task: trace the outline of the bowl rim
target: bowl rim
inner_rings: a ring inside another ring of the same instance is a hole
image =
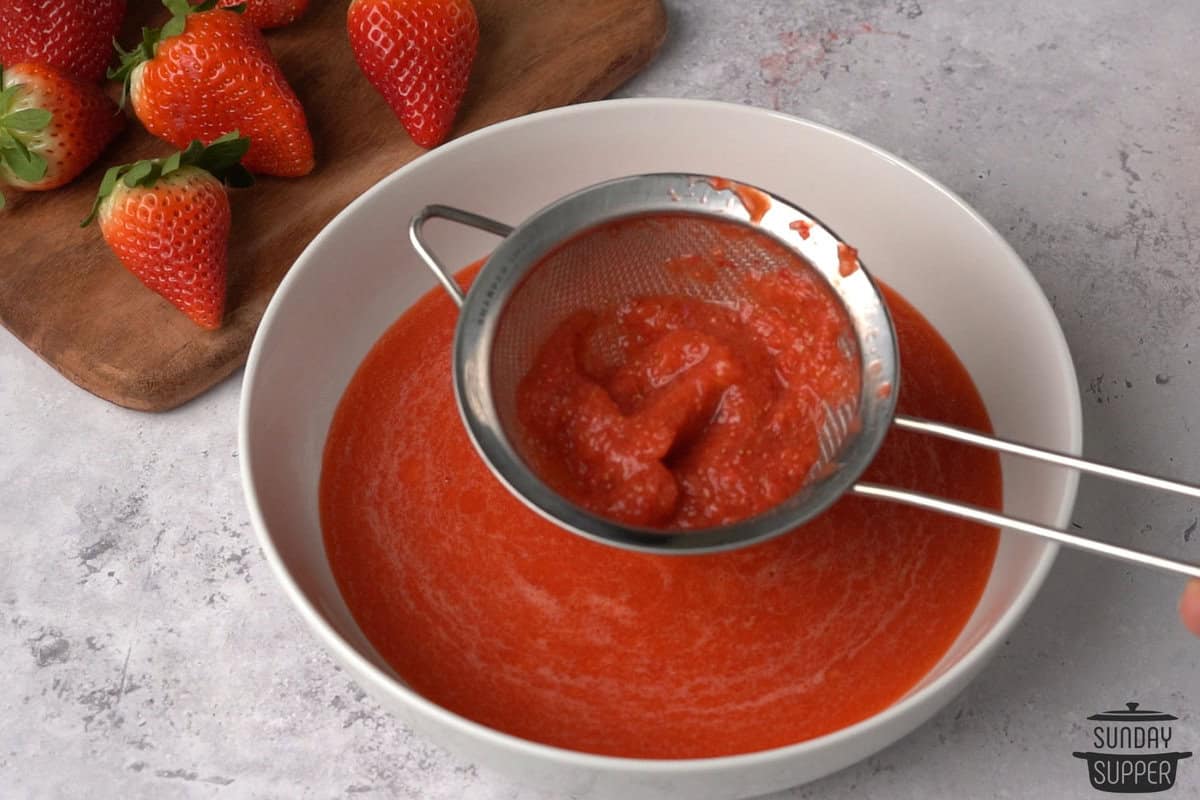
[[[663,775],[694,774],[697,769],[713,770],[751,767],[827,750],[907,715],[986,663],[1026,611],[1043,584],[1058,554],[1059,545],[1049,542],[1022,589],[998,620],[943,674],[880,711],[849,726],[797,743],[743,754],[683,759],[648,759],[597,754],[540,743],[494,729],[442,707],[394,679],[341,637],[304,593],[286,567],[263,516],[254,481],[254,451],[250,443],[249,428],[259,364],[276,317],[312,254],[342,221],[376,199],[423,160],[419,157],[384,177],[343,208],[302,251],[277,288],[262,317],[248,355],[239,402],[238,431],[241,482],[252,525],[269,567],[289,600],[325,647],[393,700],[462,734],[502,750],[566,766],[611,772]],[[1026,264],[990,223],[947,187],[904,160],[864,140],[822,124],[774,110],[715,100],[646,97],[600,100],[541,111],[486,126],[438,147],[437,155],[449,156],[496,132],[535,125],[565,117],[606,113],[610,110],[698,111],[719,115],[743,115],[750,124],[768,118],[806,127],[848,142],[908,172],[950,200],[979,226],[1013,265],[1015,279],[1023,284],[1054,322],[1054,334],[1046,343],[1057,361],[1069,370],[1066,453],[1079,455],[1082,445],[1082,408],[1075,368],[1064,333],[1050,303]],[[1077,496],[1078,473],[1068,471],[1055,526],[1068,523]]]

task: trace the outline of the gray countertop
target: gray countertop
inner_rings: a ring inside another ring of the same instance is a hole
[[[239,486],[236,420],[240,376],[175,412],[154,417],[114,408],[69,384],[9,336],[0,333],[0,793],[0,797],[387,797],[533,800],[550,796],[437,749],[377,708],[324,654],[269,575],[249,525]],[[672,33],[659,59],[620,94],[718,98],[780,109],[856,134],[916,164],[973,204],[1021,253],[1054,305],[1072,349],[1084,395],[1085,454],[1135,467],[1200,479],[1200,264],[1200,6],[1192,0],[1146,4],[1117,0],[982,2],[971,0],[815,0],[748,3],[672,0]],[[1086,716],[1131,701],[1176,714],[1175,745],[1200,752],[1200,642],[1186,635],[1174,612],[1181,581],[1072,553],[1064,553],[1028,615],[983,674],[933,721],[872,759],[781,798],[1096,797],[1072,751],[1087,748]],[[1200,505],[1084,481],[1074,519],[1086,532],[1200,561]],[[1180,763],[1180,783],[1169,797],[1200,797],[1200,757]]]

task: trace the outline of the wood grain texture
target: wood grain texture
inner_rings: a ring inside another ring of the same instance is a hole
[[[303,21],[267,34],[273,50],[306,110],[317,148],[317,168],[309,177],[293,180],[262,178],[253,189],[232,192],[233,221],[227,308],[223,328],[212,333],[201,330],[126,271],[107,248],[95,226],[80,229],[105,166],[168,153],[171,148],[147,134],[135,120],[92,169],[69,187],[50,193],[9,194],[9,209],[0,213],[0,323],[67,378],[104,399],[132,409],[160,411],[180,405],[222,380],[244,363],[257,325],[278,283],[304,247],[337,212],[381,178],[421,154],[354,63],[345,35],[346,0],[317,1]],[[660,0],[475,0],[481,27],[480,49],[455,135],[532,111],[604,97],[649,62],[665,36],[666,19]],[[136,42],[138,26],[162,21],[158,0],[133,0],[122,43]]]

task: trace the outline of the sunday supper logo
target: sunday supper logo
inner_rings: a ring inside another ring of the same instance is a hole
[[[1171,724],[1178,718],[1163,712],[1141,709],[1137,702],[1128,702],[1124,710],[1106,711],[1087,717],[1096,724],[1089,730],[1093,751],[1073,753],[1074,757],[1086,760],[1089,778],[1093,788],[1100,791],[1118,793],[1148,793],[1166,791],[1176,784],[1178,762],[1191,757],[1192,752],[1171,751],[1173,732]]]

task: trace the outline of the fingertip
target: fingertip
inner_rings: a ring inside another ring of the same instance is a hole
[[[1195,635],[1200,637],[1200,580],[1193,579],[1188,584],[1184,591],[1179,607],[1180,617],[1186,627]]]

